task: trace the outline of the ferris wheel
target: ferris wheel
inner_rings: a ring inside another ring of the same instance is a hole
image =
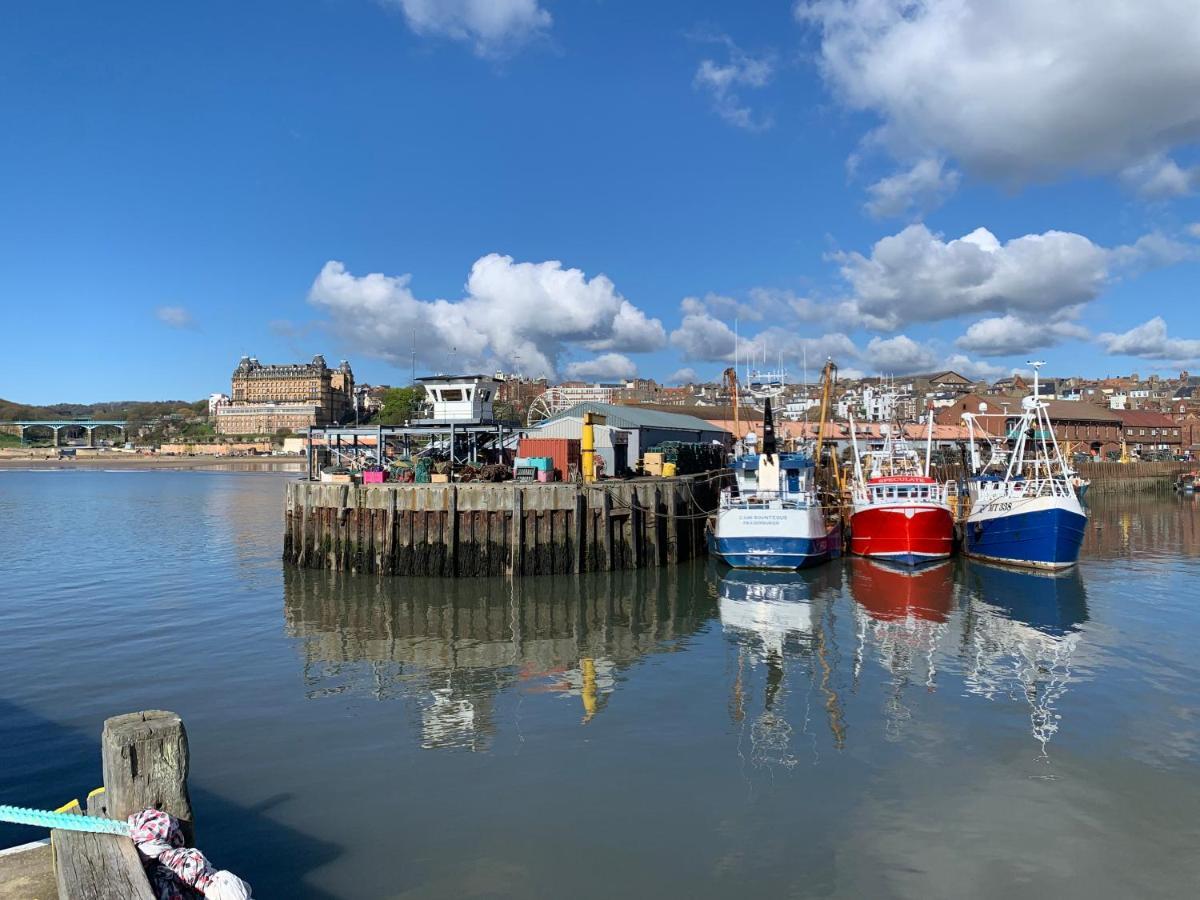
[[[537,396],[530,404],[527,415],[527,425],[531,426],[546,420],[563,411],[570,408],[579,402],[577,398],[571,397],[556,388],[549,388]]]

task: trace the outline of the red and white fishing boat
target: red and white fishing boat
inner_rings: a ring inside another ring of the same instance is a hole
[[[852,419],[850,423],[855,455],[855,477],[851,486],[852,502],[850,551],[855,554],[903,565],[914,566],[948,558],[954,546],[954,519],[948,496],[948,485],[939,483],[929,475],[933,425],[930,411],[924,460],[910,444],[899,425],[889,429],[882,450],[860,453]]]

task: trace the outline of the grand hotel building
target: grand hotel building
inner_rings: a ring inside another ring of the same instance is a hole
[[[242,357],[232,376],[232,388],[229,402],[218,405],[215,410],[215,430],[221,434],[272,434],[283,428],[299,431],[311,426],[321,427],[344,422],[354,412],[354,377],[349,363],[344,359],[336,369],[329,368],[323,356],[317,354],[310,363],[265,365],[253,357]]]

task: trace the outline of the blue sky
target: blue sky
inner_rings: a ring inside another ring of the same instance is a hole
[[[360,381],[404,383],[415,346],[420,371],[485,367],[579,377],[713,377],[733,357],[735,320],[745,354],[755,347],[794,370],[832,354],[846,371],[899,373],[952,366],[975,376],[1001,376],[1037,354],[1055,374],[1200,370],[1196,283],[1200,266],[1200,21],[1190,0],[985,2],[981,0],[824,0],[751,4],[532,0],[327,0],[211,4],[20,2],[5,6],[0,34],[0,242],[9,352],[0,397],[28,402],[200,397],[225,388],[237,359],[350,358]]]

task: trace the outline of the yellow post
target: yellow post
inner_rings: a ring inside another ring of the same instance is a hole
[[[581,462],[583,470],[583,479],[587,484],[596,481],[594,425],[605,425],[606,417],[600,414],[585,412],[583,418],[583,422],[581,438]]]
[[[593,658],[582,658],[581,663],[582,686],[581,695],[585,713],[583,721],[585,723],[591,720],[597,712],[598,705],[597,700],[598,694],[595,664]]]

